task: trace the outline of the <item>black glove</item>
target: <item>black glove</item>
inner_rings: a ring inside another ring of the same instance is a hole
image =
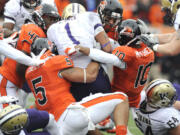
[[[156,40],[155,42],[155,39],[151,38],[153,37],[147,34],[143,34],[139,36],[138,39],[148,46],[148,47],[152,49],[154,45],[158,44]]]

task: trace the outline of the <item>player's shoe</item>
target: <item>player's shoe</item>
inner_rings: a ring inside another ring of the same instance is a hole
[[[97,125],[96,123],[96,128],[102,130],[106,130],[115,128],[114,127],[114,123],[109,117],[99,123]]]

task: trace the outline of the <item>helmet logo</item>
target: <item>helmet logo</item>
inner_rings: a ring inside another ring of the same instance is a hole
[[[159,93],[160,99],[163,100],[168,96],[168,93]]]

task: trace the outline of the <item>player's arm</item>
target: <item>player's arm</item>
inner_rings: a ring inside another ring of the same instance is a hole
[[[83,53],[88,56],[92,59],[99,62],[109,64],[111,64],[122,69],[126,68],[125,67],[125,62],[121,61],[118,57],[112,54],[107,53],[98,49],[93,48],[89,48],[81,46],[76,46],[77,49],[82,53]]]
[[[173,33],[159,34],[153,34],[151,35],[155,38],[158,38],[159,43],[162,44],[170,42],[173,38],[175,36],[176,32],[173,32]]]
[[[99,64],[96,62],[92,62],[87,66],[88,67],[83,69],[83,68],[74,67],[66,69],[62,71],[61,71],[60,75],[61,73],[61,76],[69,81],[73,82],[77,82],[88,83],[95,81],[98,74],[99,68]]]
[[[106,52],[111,52],[112,50],[111,44],[109,38],[106,33],[102,25],[101,20],[98,14],[96,13],[89,13],[90,17],[89,18],[89,22],[93,25],[94,31],[94,36],[96,41],[100,43],[102,50]]]
[[[174,107],[178,110],[180,111],[180,101],[176,101],[173,106]]]
[[[8,57],[18,62],[19,63],[30,66],[36,65],[35,62],[36,64],[36,59],[33,59],[22,52],[12,47],[2,40],[0,40],[0,53],[6,56],[7,57]]]
[[[17,12],[19,12],[20,6],[18,2],[16,1],[10,0],[12,1],[8,1],[5,6],[4,9],[4,24],[3,22],[4,37],[6,38],[13,34],[15,32],[13,31],[16,21],[14,17],[16,16]]]
[[[5,38],[6,38],[13,34],[15,31],[13,31],[14,27],[15,24],[13,23],[3,23],[4,39]]]
[[[177,127],[170,129],[169,134],[172,135],[180,135],[180,125],[177,126]]]
[[[153,46],[153,50],[160,53],[164,55],[168,55],[172,56],[176,55],[180,53],[180,35],[176,34],[176,36],[174,36],[172,40],[170,42],[163,44],[158,44]]]
[[[96,41],[100,43],[102,50],[106,52],[111,52],[112,50],[111,42],[110,42],[109,38],[104,30],[103,31],[96,35],[95,37]]]

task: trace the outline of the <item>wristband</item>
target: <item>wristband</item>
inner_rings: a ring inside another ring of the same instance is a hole
[[[157,51],[159,44],[157,44],[153,46],[153,50],[156,51]]]
[[[110,42],[111,41],[108,42],[103,45],[102,44],[102,48],[106,47]]]

